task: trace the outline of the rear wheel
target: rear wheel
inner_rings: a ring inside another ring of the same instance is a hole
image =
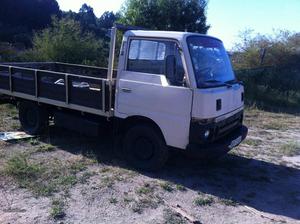
[[[21,102],[19,105],[19,119],[23,130],[27,133],[33,135],[41,134],[45,129],[47,127],[49,118],[48,115],[47,110],[43,108],[35,103],[29,102]]]
[[[124,149],[125,155],[129,163],[135,167],[139,169],[148,170],[150,171],[157,170],[163,166],[166,162],[168,158],[168,149],[161,135],[153,126],[144,124],[146,125],[137,125],[128,130],[124,140]]]

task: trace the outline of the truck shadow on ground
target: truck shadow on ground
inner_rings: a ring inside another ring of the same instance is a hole
[[[222,199],[229,200],[235,204],[250,206],[260,211],[270,213],[276,215],[280,215],[296,219],[300,219],[300,170],[298,169],[250,158],[246,158],[241,156],[229,154],[211,164],[204,165],[199,161],[177,156],[173,156],[165,170],[154,177],[165,179],[171,182],[180,184],[188,188],[208,194],[216,196]]]
[[[223,200],[230,200],[232,207],[239,204],[252,207],[260,211],[288,217],[295,219],[300,219],[300,169],[298,169],[263,161],[230,154],[217,161],[212,164],[205,164],[200,160],[188,158],[179,152],[173,152],[165,168],[156,173],[142,172],[143,174],[153,178],[164,180],[176,184],[184,186],[185,188],[215,196]],[[54,127],[50,127],[47,139],[47,141],[63,150],[76,154],[90,155],[92,154],[96,156],[99,163],[106,164],[131,169],[124,161],[117,156],[113,149],[112,139],[107,134],[97,138],[86,137],[82,135]]]

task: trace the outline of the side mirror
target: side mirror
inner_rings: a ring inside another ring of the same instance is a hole
[[[176,59],[175,55],[168,55],[165,60],[165,74],[167,79],[173,84],[175,81],[176,83]]]
[[[184,76],[184,70],[182,66],[178,66],[177,64],[177,60],[175,55],[168,55],[165,60],[165,74],[167,79],[169,80],[170,84],[177,86],[181,86],[185,85]]]

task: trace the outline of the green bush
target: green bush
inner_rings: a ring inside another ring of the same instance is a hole
[[[0,42],[0,62],[3,62],[16,60],[18,54],[17,49],[12,46],[11,44],[7,43]]]
[[[23,59],[26,61],[54,61],[70,63],[82,64],[99,65],[104,66],[107,62],[106,63],[107,58],[106,54],[108,54],[107,49],[104,48],[104,43],[100,40],[96,39],[92,33],[87,32],[83,32],[80,26],[80,23],[73,20],[64,18],[60,20],[54,17],[52,23],[51,27],[39,32],[34,35],[33,44],[33,48],[27,51],[23,55]]]
[[[245,86],[245,100],[248,105],[255,105],[263,109],[269,109],[274,111],[291,112],[300,112],[300,70],[296,70],[291,68],[282,69],[274,67],[268,67],[266,68],[251,69],[247,69],[239,70],[235,71],[237,78],[243,82]]]
[[[247,31],[242,34],[242,39],[241,43],[237,44],[232,56],[233,65],[238,79],[244,82],[246,90],[246,103],[255,104],[264,108],[269,109],[277,108],[297,111],[298,113],[300,110],[300,48],[300,33],[293,33],[286,31],[280,31],[271,36],[260,35],[252,36],[251,32]]]

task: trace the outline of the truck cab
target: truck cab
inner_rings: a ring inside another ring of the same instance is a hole
[[[239,144],[247,136],[247,128],[243,125],[244,93],[244,86],[235,78],[229,58],[221,40],[210,36],[192,33],[182,32],[154,31],[142,31],[134,30],[125,32],[120,52],[116,85],[115,109],[114,113],[116,117],[127,119],[131,117],[144,117],[151,120],[160,130],[167,146],[188,150],[211,156],[226,152]]]

